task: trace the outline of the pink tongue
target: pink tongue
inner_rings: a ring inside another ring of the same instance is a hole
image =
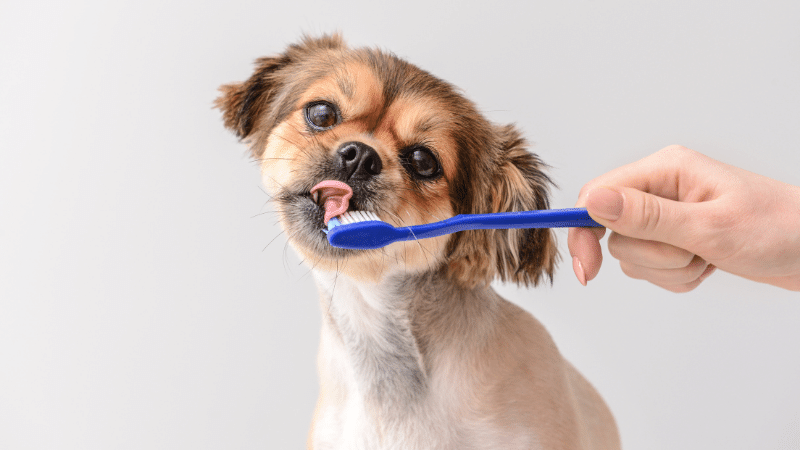
[[[327,226],[328,221],[332,218],[340,215],[347,211],[349,204],[349,200],[353,194],[351,187],[343,182],[332,180],[326,180],[319,183],[312,188],[310,192],[313,193],[319,190],[325,211],[324,218],[324,222]]]

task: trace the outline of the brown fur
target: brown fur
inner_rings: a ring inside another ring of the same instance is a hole
[[[324,148],[330,148],[326,138],[341,135],[366,135],[384,143],[390,149],[401,148],[418,140],[434,141],[436,150],[442,153],[446,186],[430,189],[405,185],[396,187],[420,192],[410,197],[410,208],[435,211],[431,217],[422,217],[421,223],[444,219],[452,214],[516,211],[548,208],[547,196],[551,181],[543,171],[545,166],[537,156],[528,151],[526,142],[512,125],[498,126],[490,123],[449,84],[391,55],[375,50],[349,50],[337,34],[316,39],[304,38],[300,44],[290,46],[282,56],[256,59],[256,70],[246,82],[223,86],[215,105],[222,110],[225,125],[250,144],[253,157],[263,158],[269,138],[277,126],[309,100],[338,90],[347,101],[353,118],[337,128],[336,133],[318,137]],[[474,230],[453,235],[444,250],[448,277],[466,286],[486,285],[495,277],[523,285],[537,285],[544,276],[551,281],[557,259],[554,235],[547,229],[525,230]],[[308,138],[297,130],[303,126],[295,122],[295,130],[286,132],[280,139],[298,144]],[[445,194],[449,196],[449,205],[434,201]],[[375,83],[376,78],[384,82],[379,87]],[[432,128],[439,133],[424,133]]]
[[[324,179],[347,181],[353,190],[350,209],[371,211],[395,226],[422,224],[464,214],[547,209],[551,181],[545,173],[546,166],[528,147],[515,126],[491,124],[453,86],[388,53],[371,49],[349,49],[338,35],[304,39],[278,56],[257,59],[255,71],[246,82],[224,85],[215,104],[222,112],[225,125],[250,146],[251,155],[260,163],[265,185],[273,199],[290,243],[312,266],[320,292],[323,320],[319,358],[320,395],[308,448],[459,448],[617,449],[619,444],[613,419],[595,390],[562,357],[542,325],[526,312],[499,297],[489,286],[494,278],[526,286],[552,279],[558,257],[554,236],[550,229],[465,231],[437,238],[395,243],[378,250],[357,251],[332,248],[322,234],[322,209],[311,199],[310,188]],[[354,181],[345,180],[337,151],[354,142],[372,149],[381,162],[380,173]],[[438,160],[440,171],[428,178],[413,174],[404,155],[423,146]],[[306,107],[323,101],[336,106],[338,120],[330,129],[313,129],[305,115]]]

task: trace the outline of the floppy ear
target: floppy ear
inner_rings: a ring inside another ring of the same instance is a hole
[[[488,283],[495,277],[526,286],[537,285],[545,275],[551,283],[558,256],[554,234],[548,229],[499,229],[495,230],[475,230],[462,232],[458,239],[451,240],[450,267],[457,279],[463,283],[474,285],[481,282]],[[507,212],[545,209],[549,208],[549,190],[553,183],[543,171],[547,166],[534,154],[527,150],[527,143],[513,125],[494,127],[496,151],[489,175],[481,182],[475,182],[470,188],[472,192],[472,205],[469,209],[471,213]]]
[[[518,131],[512,126],[508,125],[497,130],[500,138],[500,161],[491,187],[492,203],[492,211],[498,212],[549,209],[549,191],[553,183],[544,172],[547,166],[534,154],[527,150],[527,144]],[[516,229],[494,230],[494,242],[497,250],[496,259],[497,274],[504,281],[511,281],[525,286],[538,284],[542,276],[546,276],[551,283],[558,256],[555,236],[549,228],[541,229]]]
[[[222,111],[225,127],[234,132],[240,139],[244,139],[251,135],[254,125],[275,96],[277,90],[279,86],[279,81],[275,75],[281,68],[287,66],[291,60],[285,55],[274,57],[264,57],[256,60],[256,70],[246,82],[223,85],[219,89],[222,93],[215,101],[214,106]]]
[[[339,33],[315,38],[304,36],[299,43],[290,45],[284,53],[277,56],[260,58],[255,61],[256,69],[247,81],[240,83],[227,84],[220,87],[221,95],[214,101],[214,106],[222,111],[225,127],[231,130],[241,139],[251,138],[256,130],[256,126],[263,117],[271,118],[264,129],[257,130],[268,134],[283,111],[276,104],[288,102],[286,98],[280,98],[287,88],[286,84],[300,78],[299,74],[292,74],[289,67],[316,52],[344,48],[344,43]],[[279,105],[284,107],[292,105]]]

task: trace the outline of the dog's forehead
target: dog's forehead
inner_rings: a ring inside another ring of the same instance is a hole
[[[311,101],[324,100],[334,103],[340,108],[343,115],[349,118],[357,118],[378,113],[384,104],[383,85],[371,69],[365,64],[354,62],[334,64],[327,73],[314,81],[303,94],[297,107],[301,107]]]
[[[382,123],[391,122],[394,127],[405,130],[420,132],[428,131],[443,123],[442,117],[449,115],[452,104],[462,100],[447,83],[396,57],[375,50],[363,50],[319,59],[311,64],[326,66],[325,71],[316,70],[317,76],[299,98],[297,109],[315,100],[327,100],[337,105],[346,119],[353,121],[363,121],[374,130]]]

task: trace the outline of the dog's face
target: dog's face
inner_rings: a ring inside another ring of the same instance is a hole
[[[324,198],[311,190],[324,179],[344,182],[353,190],[348,209],[374,212],[384,221],[399,227],[443,220],[457,214],[543,209],[548,208],[547,193],[550,182],[539,159],[526,150],[524,141],[512,126],[495,126],[482,117],[473,105],[447,83],[394,56],[377,50],[347,48],[338,36],[327,36],[290,46],[283,55],[257,60],[255,73],[245,82],[223,86],[215,105],[223,111],[226,126],[251,144],[252,155],[260,162],[264,183],[273,200],[291,245],[316,269],[336,271],[360,280],[375,280],[388,273],[438,270],[461,285],[473,286],[490,282],[495,276],[522,284],[536,284],[544,273],[551,279],[557,252],[550,230],[476,230],[430,239],[395,243],[378,250],[345,250],[330,246],[324,233]]]

